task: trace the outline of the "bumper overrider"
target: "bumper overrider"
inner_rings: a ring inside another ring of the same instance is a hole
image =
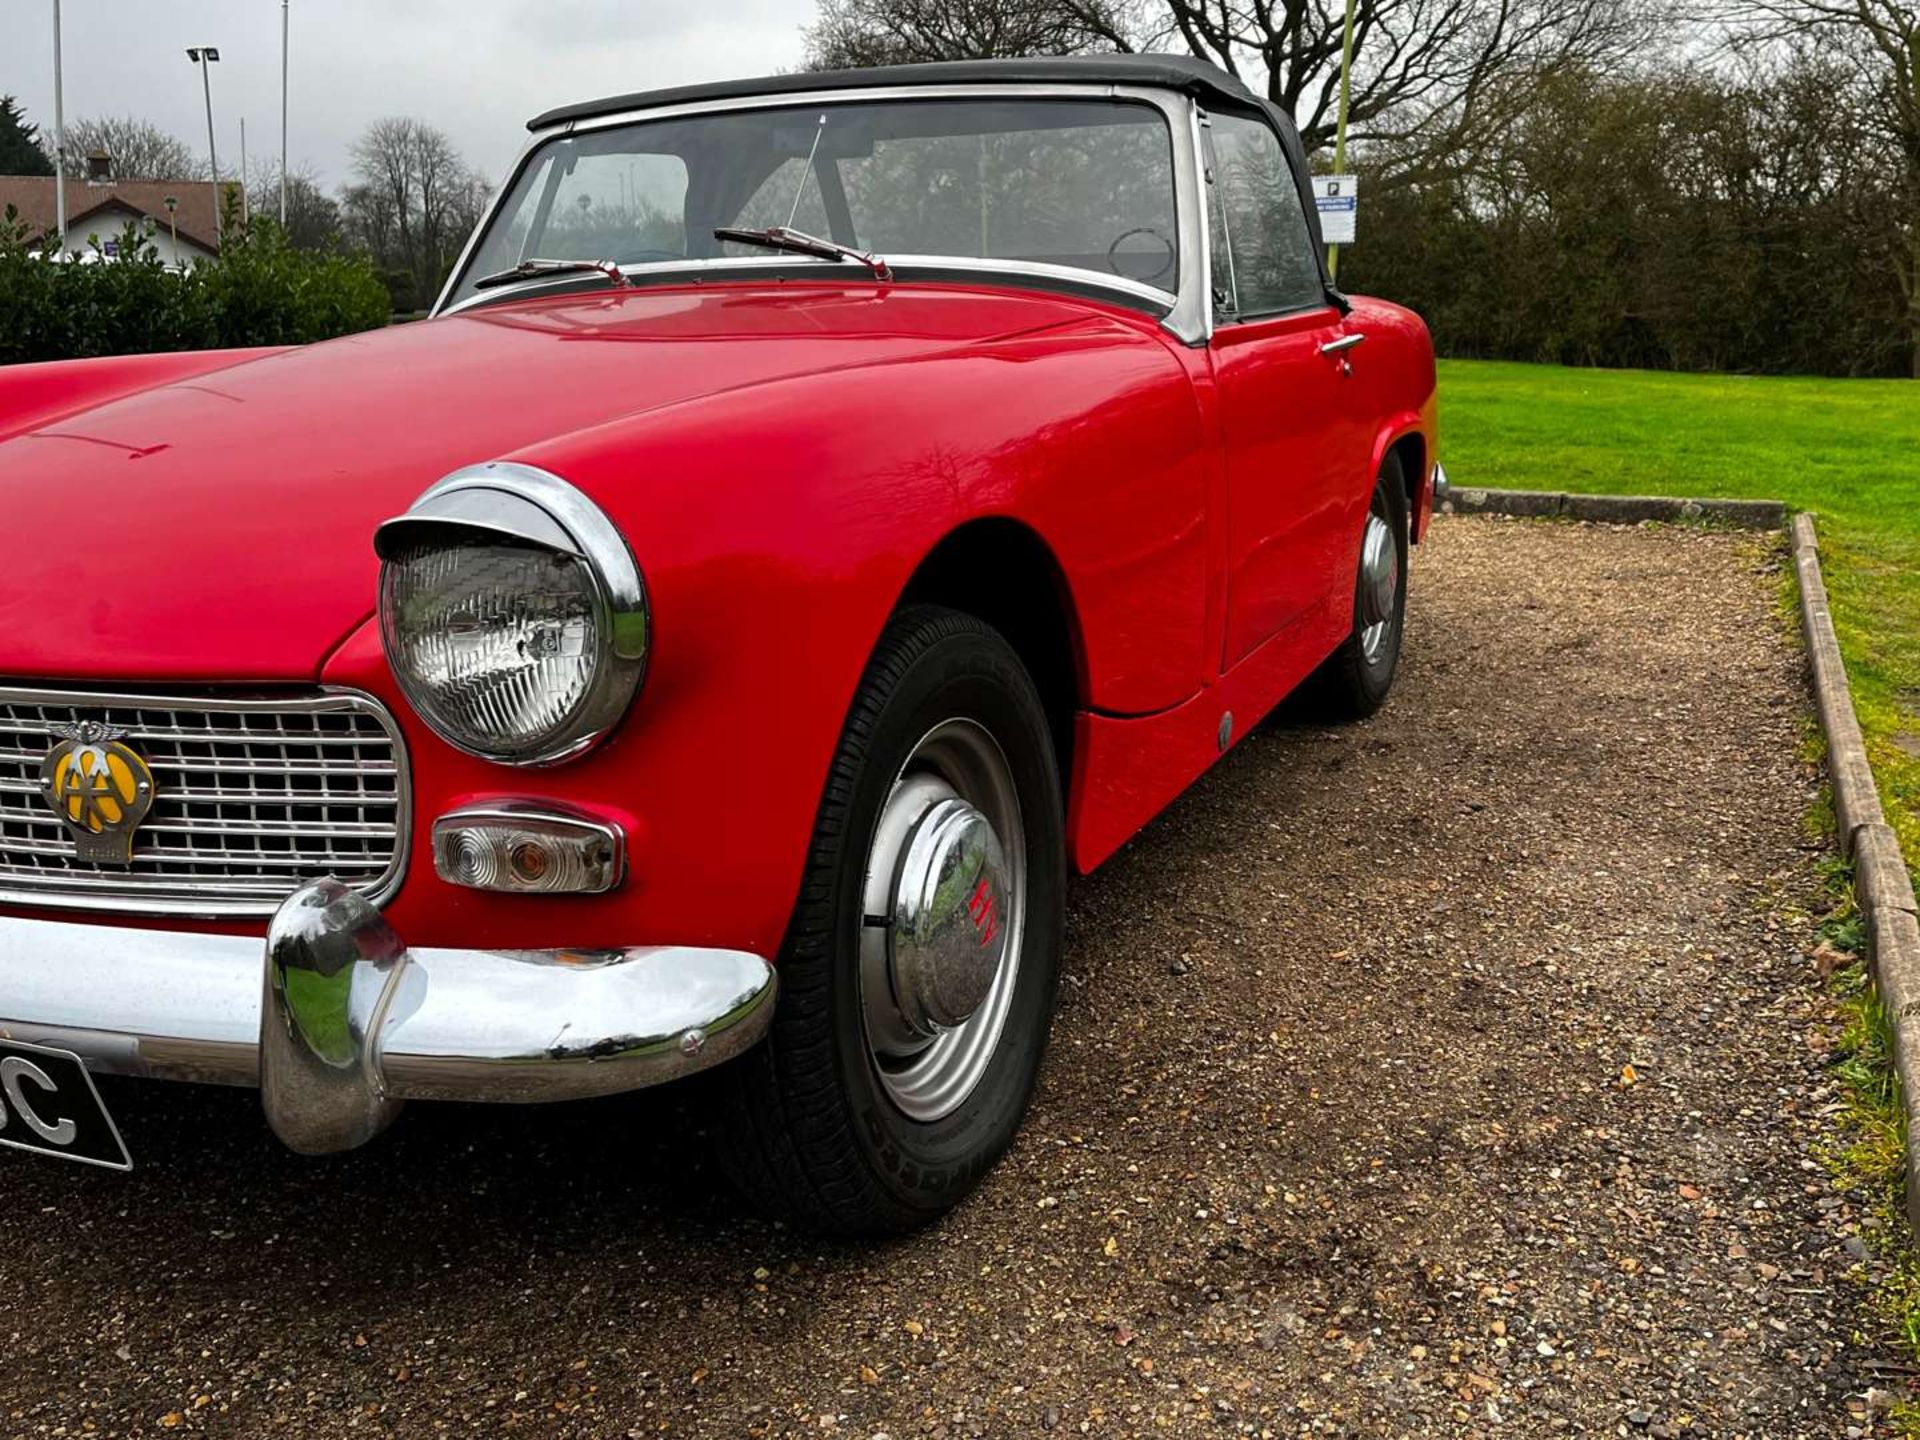
[[[410,949],[371,903],[333,879],[305,883],[275,912],[265,938],[0,917],[0,1037],[70,1050],[99,1072],[259,1086],[269,1126],[289,1147],[306,1154],[350,1149],[380,1133],[408,1098],[525,1102],[585,1098],[650,1086],[719,1064],[753,1045],[771,1024],[776,990],[775,971],[762,957],[742,951],[671,946],[596,950]]]

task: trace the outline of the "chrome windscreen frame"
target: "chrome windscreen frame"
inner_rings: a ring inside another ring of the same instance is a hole
[[[374,719],[392,749],[395,809],[393,851],[388,864],[375,881],[354,891],[376,908],[396,895],[405,877],[410,850],[413,802],[408,750],[396,718],[377,697],[348,687],[325,687],[314,693],[273,698],[107,691],[0,685],[0,699],[33,705],[186,711],[218,715],[353,712]],[[215,919],[270,916],[285,898],[231,898],[231,876],[208,876],[202,882],[183,877],[168,879],[165,893],[147,893],[109,877],[89,877],[66,888],[11,887],[0,879],[0,903],[47,909]],[[305,877],[290,874],[289,894]]]
[[[506,297],[497,292],[452,299],[471,262],[480,237],[487,231],[521,171],[541,147],[556,138],[645,121],[733,111],[893,100],[992,98],[1127,100],[1158,109],[1167,124],[1174,166],[1179,281],[1173,292],[1121,276],[1060,265],[951,256],[886,255],[890,264],[1017,280],[1024,278],[1085,286],[1164,310],[1160,325],[1186,345],[1204,344],[1211,334],[1204,168],[1198,137],[1198,105],[1189,97],[1169,89],[1105,84],[1008,85],[987,83],[968,85],[863,87],[802,93],[785,92],[629,110],[560,123],[532,135],[465,244],[431,313],[434,318]],[[665,277],[681,274],[708,280],[719,274],[751,276],[755,270],[791,269],[796,258],[773,256],[651,262],[620,267],[625,274]],[[523,296],[578,283],[578,275],[561,275],[515,287],[509,294]],[[824,275],[866,276],[858,262],[818,261]]]

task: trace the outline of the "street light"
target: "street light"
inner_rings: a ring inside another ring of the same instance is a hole
[[[220,193],[207,64],[220,61],[217,47],[204,46],[188,48],[186,52],[190,60],[201,68],[206,109],[210,164],[214,189],[216,244],[223,242]]]
[[[54,253],[63,256],[66,249],[67,215],[64,169],[64,148],[63,89],[61,43],[61,0],[53,0],[55,142],[54,146],[56,221],[58,237]]]
[[[282,55],[281,160],[279,181],[280,223],[283,233],[286,227],[288,182],[287,177],[288,54],[288,0],[282,0]]]
[[[179,257],[176,218],[175,214],[178,202],[176,197],[170,194],[163,197],[163,204],[169,216],[170,235],[172,246],[172,262],[175,267],[179,267]]]

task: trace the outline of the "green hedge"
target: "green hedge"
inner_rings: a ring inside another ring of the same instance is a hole
[[[34,256],[26,229],[10,206],[0,224],[0,364],[189,349],[302,344],[387,324],[391,299],[378,271],[361,255],[293,251],[276,223],[263,218],[229,228],[222,258],[178,271],[167,268],[143,233],[131,225],[120,237],[120,257],[89,264],[51,262]]]

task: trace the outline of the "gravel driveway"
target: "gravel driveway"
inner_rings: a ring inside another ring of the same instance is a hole
[[[1385,714],[1342,731],[1284,722],[1255,736],[1070,899],[1067,984],[1038,1103],[1012,1155],[950,1222],[888,1248],[826,1247],[745,1216],[718,1185],[673,1091],[546,1111],[420,1106],[369,1150],[327,1162],[297,1160],[269,1141],[250,1092],[104,1084],[141,1168],[128,1177],[0,1154],[0,1431],[30,1435],[179,1432],[819,1435],[1203,1434],[1801,1436],[1862,1433],[1879,1356],[1851,1337],[1873,1329],[1845,1246],[1852,1217],[1811,1154],[1835,1097],[1821,1069],[1829,1014],[1808,964],[1817,854],[1801,825],[1818,778],[1799,761],[1805,710],[1799,663],[1777,615],[1777,560],[1751,537],[1452,518],[1416,558],[1407,671]]]

